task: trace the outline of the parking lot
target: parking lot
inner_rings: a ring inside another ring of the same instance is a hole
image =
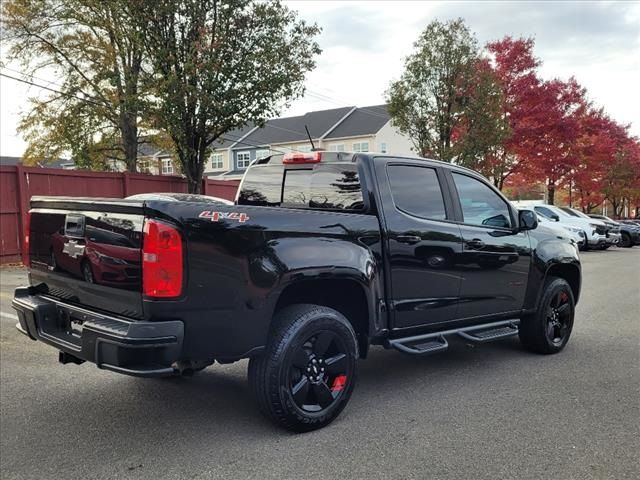
[[[640,247],[583,253],[583,291],[570,344],[557,356],[540,356],[524,352],[515,338],[477,347],[457,340],[444,354],[417,358],[374,347],[368,360],[360,362],[360,373],[355,395],[339,419],[326,429],[299,436],[275,428],[260,416],[250,397],[246,381],[246,362],[223,366],[216,365],[191,378],[137,379],[99,370],[90,364],[60,366],[55,349],[27,339],[14,328],[15,320],[10,304],[13,288],[26,280],[23,269],[2,268],[0,356],[1,478],[258,478],[262,479],[341,478],[454,478],[637,479],[640,473]]]

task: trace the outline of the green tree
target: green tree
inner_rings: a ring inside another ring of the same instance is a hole
[[[509,127],[505,123],[502,113],[503,96],[496,75],[487,61],[483,60],[477,60],[474,80],[466,96],[467,100],[458,126],[454,129],[453,136],[454,144],[452,149],[456,163],[478,171],[493,181],[496,187],[502,188],[502,184],[496,174],[496,160],[503,144],[510,134]]]
[[[145,109],[144,52],[140,25],[133,20],[137,3],[123,0],[5,0],[2,9],[3,41],[9,45],[8,60],[18,60],[31,76],[45,68],[52,69],[62,84],[56,87],[60,92],[43,99],[32,99],[32,111],[22,120],[21,129],[29,141],[27,156],[34,160],[42,160],[44,153],[70,151],[77,162],[91,166],[105,164],[107,159],[124,160],[128,170],[135,172],[140,120]]]
[[[457,152],[453,147],[455,130],[460,128],[473,84],[479,59],[479,52],[476,39],[461,19],[447,22],[433,21],[428,25],[414,45],[415,52],[407,57],[404,71],[399,80],[392,82],[387,93],[387,101],[390,113],[397,128],[411,138],[418,152],[423,156],[433,157],[446,161],[453,161]]]
[[[192,193],[199,193],[207,155],[211,145],[228,132],[251,122],[262,124],[267,118],[277,115],[286,104],[304,92],[304,75],[315,67],[315,56],[321,52],[314,38],[320,31],[316,25],[308,25],[278,1],[268,2],[244,0],[159,0],[148,3],[139,16],[145,35],[145,44],[153,71],[157,128],[164,131],[173,139],[178,157]]]

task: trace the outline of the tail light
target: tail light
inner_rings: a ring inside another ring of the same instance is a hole
[[[306,164],[319,163],[321,160],[321,152],[311,152],[307,153],[293,152],[284,155],[283,160],[283,164]]]
[[[178,297],[182,294],[183,274],[183,256],[182,239],[178,230],[171,226],[154,220],[147,220],[144,225],[142,261],[143,294],[150,297],[165,298]]]
[[[30,230],[31,214],[29,211],[26,216],[26,221],[24,227],[24,239],[22,247],[23,258],[23,262],[28,268],[30,265]]]

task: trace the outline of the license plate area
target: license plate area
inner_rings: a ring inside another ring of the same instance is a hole
[[[76,317],[70,314],[69,319],[67,326],[67,332],[71,335],[80,339],[82,335],[83,329],[84,320]]]
[[[72,311],[58,305],[53,311],[46,312],[42,312],[38,319],[38,328],[42,336],[62,342],[75,349],[81,348],[82,344],[82,334],[84,319],[80,317]]]
[[[83,330],[83,325],[86,319],[86,316],[74,311],[58,306],[57,310],[58,316],[57,321],[58,333],[62,335],[67,335],[80,342]]]

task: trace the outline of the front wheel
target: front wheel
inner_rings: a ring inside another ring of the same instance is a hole
[[[95,283],[93,272],[89,261],[88,260],[84,260],[81,265],[81,270],[83,279],[88,283]]]
[[[565,347],[571,334],[575,315],[575,300],[570,286],[563,278],[549,277],[545,283],[537,312],[520,319],[519,334],[521,342],[525,348],[535,353],[550,354],[559,352]]]
[[[621,247],[625,248],[629,248],[633,246],[633,242],[631,237],[628,233],[624,232],[621,235],[620,243],[619,243]]]
[[[584,237],[584,241],[580,248],[578,248],[582,251],[586,251],[589,249],[588,238],[586,232],[583,231]]]
[[[305,432],[321,428],[332,422],[346,406],[355,385],[358,352],[356,337],[351,325],[342,314],[328,307],[304,304],[287,307],[277,313],[267,347],[263,354],[249,359],[249,383],[261,411],[272,420],[284,428],[297,432]]]

